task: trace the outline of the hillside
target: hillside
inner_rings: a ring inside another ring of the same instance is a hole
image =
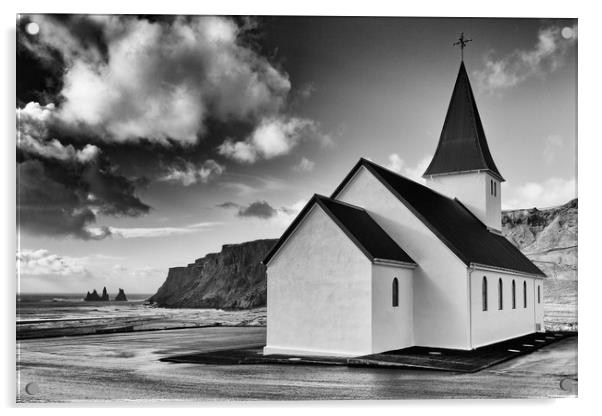
[[[506,211],[502,212],[502,233],[543,271],[551,278],[562,280],[577,280],[577,232],[578,200],[574,199],[563,205],[539,211],[537,208]]]
[[[273,239],[267,239],[236,244],[224,245],[220,253],[211,253],[184,267],[174,267],[169,270],[167,279],[150,301],[160,306],[178,308],[216,308],[241,309],[265,306],[266,300],[266,282],[265,267],[259,263],[277,240]],[[543,210],[531,209],[504,211],[502,216],[503,234],[518,247],[548,275],[551,280],[573,281],[577,280],[577,199],[561,206]],[[576,303],[576,290],[570,289],[571,297],[558,301],[567,305]],[[567,291],[556,285],[546,285],[551,290],[560,292],[552,297],[565,296]]]

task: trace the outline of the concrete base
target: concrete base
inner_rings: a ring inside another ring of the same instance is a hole
[[[315,350],[303,349],[296,349],[281,347],[265,346],[263,349],[263,355],[267,356],[272,355],[302,356],[317,357],[355,357],[367,354],[365,352],[358,351],[354,352],[330,351]]]

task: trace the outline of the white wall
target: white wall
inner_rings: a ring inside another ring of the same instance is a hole
[[[413,346],[413,269],[375,264],[372,268],[372,320],[373,354]],[[398,279],[399,297],[399,303],[397,307],[393,307],[392,285],[394,277]]]
[[[469,173],[463,173],[444,175],[440,175],[427,178],[427,185],[433,189],[451,198],[457,198],[479,218],[484,223],[489,227],[501,231],[501,183],[486,172],[471,172]],[[491,179],[496,183],[496,194],[492,195],[490,191]]]
[[[354,356],[368,354],[372,351],[371,295],[372,290],[371,273],[372,264],[356,246],[319,206],[314,207],[267,266],[267,343],[263,354],[282,353],[286,354]]]
[[[364,207],[381,227],[409,254],[418,265],[414,272],[413,284],[414,294],[414,341],[416,345],[446,348],[470,349],[468,279],[466,266],[400,201],[377,179],[362,166],[355,176],[339,194],[336,198],[345,202]]]
[[[537,305],[536,292],[536,285],[543,285],[543,281],[537,278],[520,276],[512,274],[487,270],[476,269],[470,272],[471,298],[471,304],[472,318],[471,322],[473,347],[475,348],[508,339],[536,332],[536,322],[542,323],[543,330],[543,297],[541,304]],[[483,276],[487,276],[488,288],[487,292],[488,304],[488,311],[483,311],[482,292]],[[503,310],[498,309],[498,281],[501,277],[503,284]],[[516,309],[512,308],[512,280],[516,281]],[[527,307],[524,309],[523,296],[523,282],[527,282]]]

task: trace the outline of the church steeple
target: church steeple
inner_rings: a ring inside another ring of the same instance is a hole
[[[501,231],[501,184],[504,180],[491,156],[464,62],[461,63],[437,148],[431,162],[423,176],[430,187],[452,198],[456,198],[486,225],[489,229],[497,232]]]
[[[487,171],[499,181],[504,181],[491,155],[464,63],[461,62],[458,74],[437,148],[433,158],[423,176],[427,177],[444,174],[479,171]]]

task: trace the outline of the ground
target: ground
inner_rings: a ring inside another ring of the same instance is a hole
[[[577,377],[577,336],[565,339],[532,353],[473,374],[464,374],[435,371],[292,365],[203,365],[160,362],[159,359],[171,355],[257,345],[265,342],[265,327],[215,327],[132,333],[95,335],[19,341],[17,347],[18,393],[17,400],[21,402],[139,400],[272,400],[474,398],[574,397]],[[36,382],[37,394],[30,395],[25,390],[26,384]]]

